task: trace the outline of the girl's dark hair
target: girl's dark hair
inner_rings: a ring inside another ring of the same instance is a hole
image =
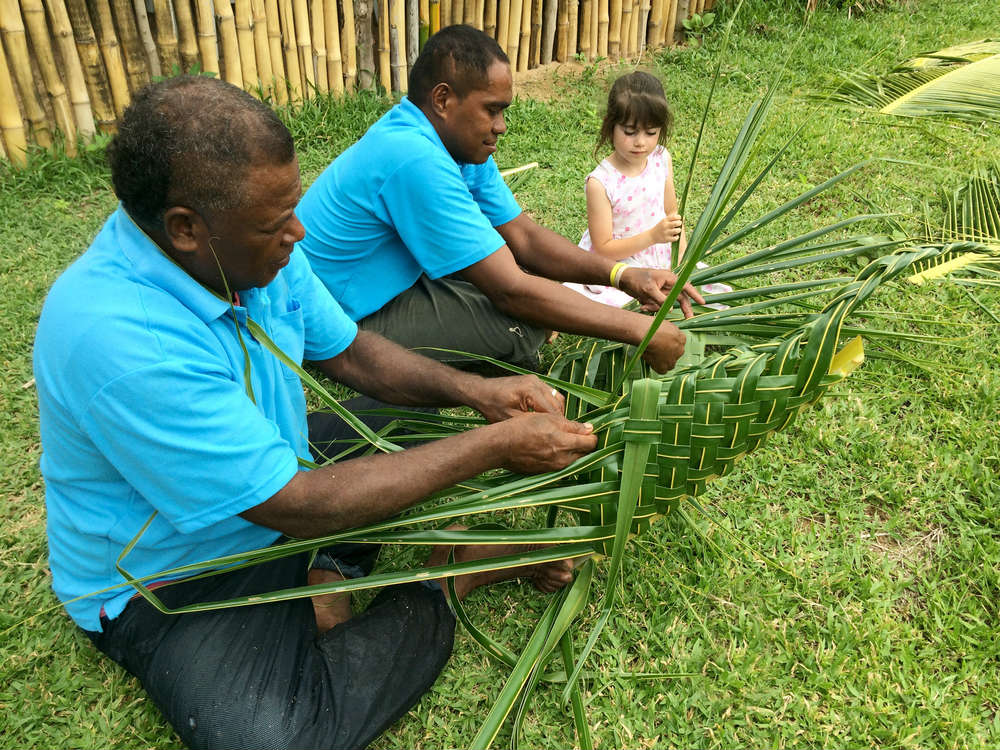
[[[626,126],[632,124],[645,128],[660,128],[659,143],[663,144],[672,129],[673,123],[673,116],[668,106],[662,85],[656,77],[643,71],[636,71],[620,77],[614,82],[609,92],[606,112],[602,124],[595,152],[595,157],[604,146],[613,142],[613,132],[616,125]]]

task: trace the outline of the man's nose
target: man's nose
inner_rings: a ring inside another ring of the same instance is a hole
[[[285,229],[284,238],[286,242],[296,243],[302,240],[306,233],[305,228],[299,220],[297,216],[293,213],[290,220]]]
[[[506,133],[507,127],[504,116],[501,112],[494,120],[493,126],[492,130],[494,134],[499,135]]]

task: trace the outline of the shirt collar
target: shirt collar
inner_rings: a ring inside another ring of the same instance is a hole
[[[176,299],[204,322],[208,323],[229,312],[230,304],[194,279],[161,249],[132,219],[120,204],[113,216],[116,242],[139,279],[164,291]]]
[[[413,125],[426,137],[433,143],[442,149],[448,156],[453,159],[441,140],[439,135],[423,111],[416,105],[409,100],[405,95],[394,109],[402,121]],[[461,166],[463,162],[455,162]]]

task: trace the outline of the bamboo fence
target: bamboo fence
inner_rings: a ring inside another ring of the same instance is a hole
[[[0,156],[21,167],[25,162],[28,143],[48,147],[58,140],[72,156],[80,139],[88,139],[96,132],[113,132],[131,94],[154,78],[185,72],[212,73],[280,106],[322,94],[336,95],[377,85],[396,92],[406,92],[408,73],[424,40],[444,25],[466,23],[497,39],[517,73],[556,61],[637,58],[645,49],[673,45],[683,40],[683,19],[712,8],[716,0],[0,0]]]

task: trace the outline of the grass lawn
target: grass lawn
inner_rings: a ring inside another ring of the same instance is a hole
[[[1000,642],[997,638],[1000,562],[1000,300],[996,286],[970,294],[957,285],[893,285],[881,289],[869,307],[886,312],[866,320],[878,328],[945,336],[943,344],[871,342],[868,362],[824,400],[701,496],[708,515],[692,511],[694,526],[668,517],[636,541],[626,562],[624,599],[591,657],[585,699],[595,742],[599,747],[995,747],[1000,745]],[[35,394],[30,382],[32,337],[45,292],[62,269],[82,252],[116,203],[97,149],[75,162],[42,156],[23,174],[0,169],[0,310],[6,331],[0,341],[0,411],[6,416],[0,439],[0,747],[180,747],[179,741],[134,679],[94,650],[57,605],[49,584]],[[750,1],[723,66],[686,215],[692,224],[747,109],[787,63],[761,161],[802,123],[802,134],[745,210],[755,216],[865,158],[892,157],[908,163],[874,162],[836,190],[808,204],[756,242],[770,242],[868,210],[865,200],[899,214],[909,229],[920,202],[957,183],[977,159],[1000,161],[1000,129],[891,119],[810,102],[842,70],[884,71],[906,56],[1000,33],[1000,5],[994,0],[908,0],[850,18],[845,10],[820,9],[803,31],[800,2]],[[625,68],[603,65],[565,66],[553,71],[547,98],[516,100],[497,159],[502,169],[536,160],[542,166],[516,186],[520,203],[542,222],[576,240],[585,226],[583,176],[589,172],[607,80]],[[374,747],[462,747],[469,743],[507,676],[460,630],[453,658],[430,693]],[[669,144],[682,185],[722,36],[713,26],[702,47],[667,50],[649,61],[665,83],[678,125]],[[318,103],[291,117],[306,185],[389,106],[386,99],[365,95],[340,104]],[[546,603],[530,587],[509,584],[469,597],[472,616],[517,648]],[[557,690],[540,689],[524,727],[526,747],[574,746],[570,711],[559,706]],[[922,368],[877,356],[880,347],[923,363]],[[854,273],[853,261],[835,272]]]

